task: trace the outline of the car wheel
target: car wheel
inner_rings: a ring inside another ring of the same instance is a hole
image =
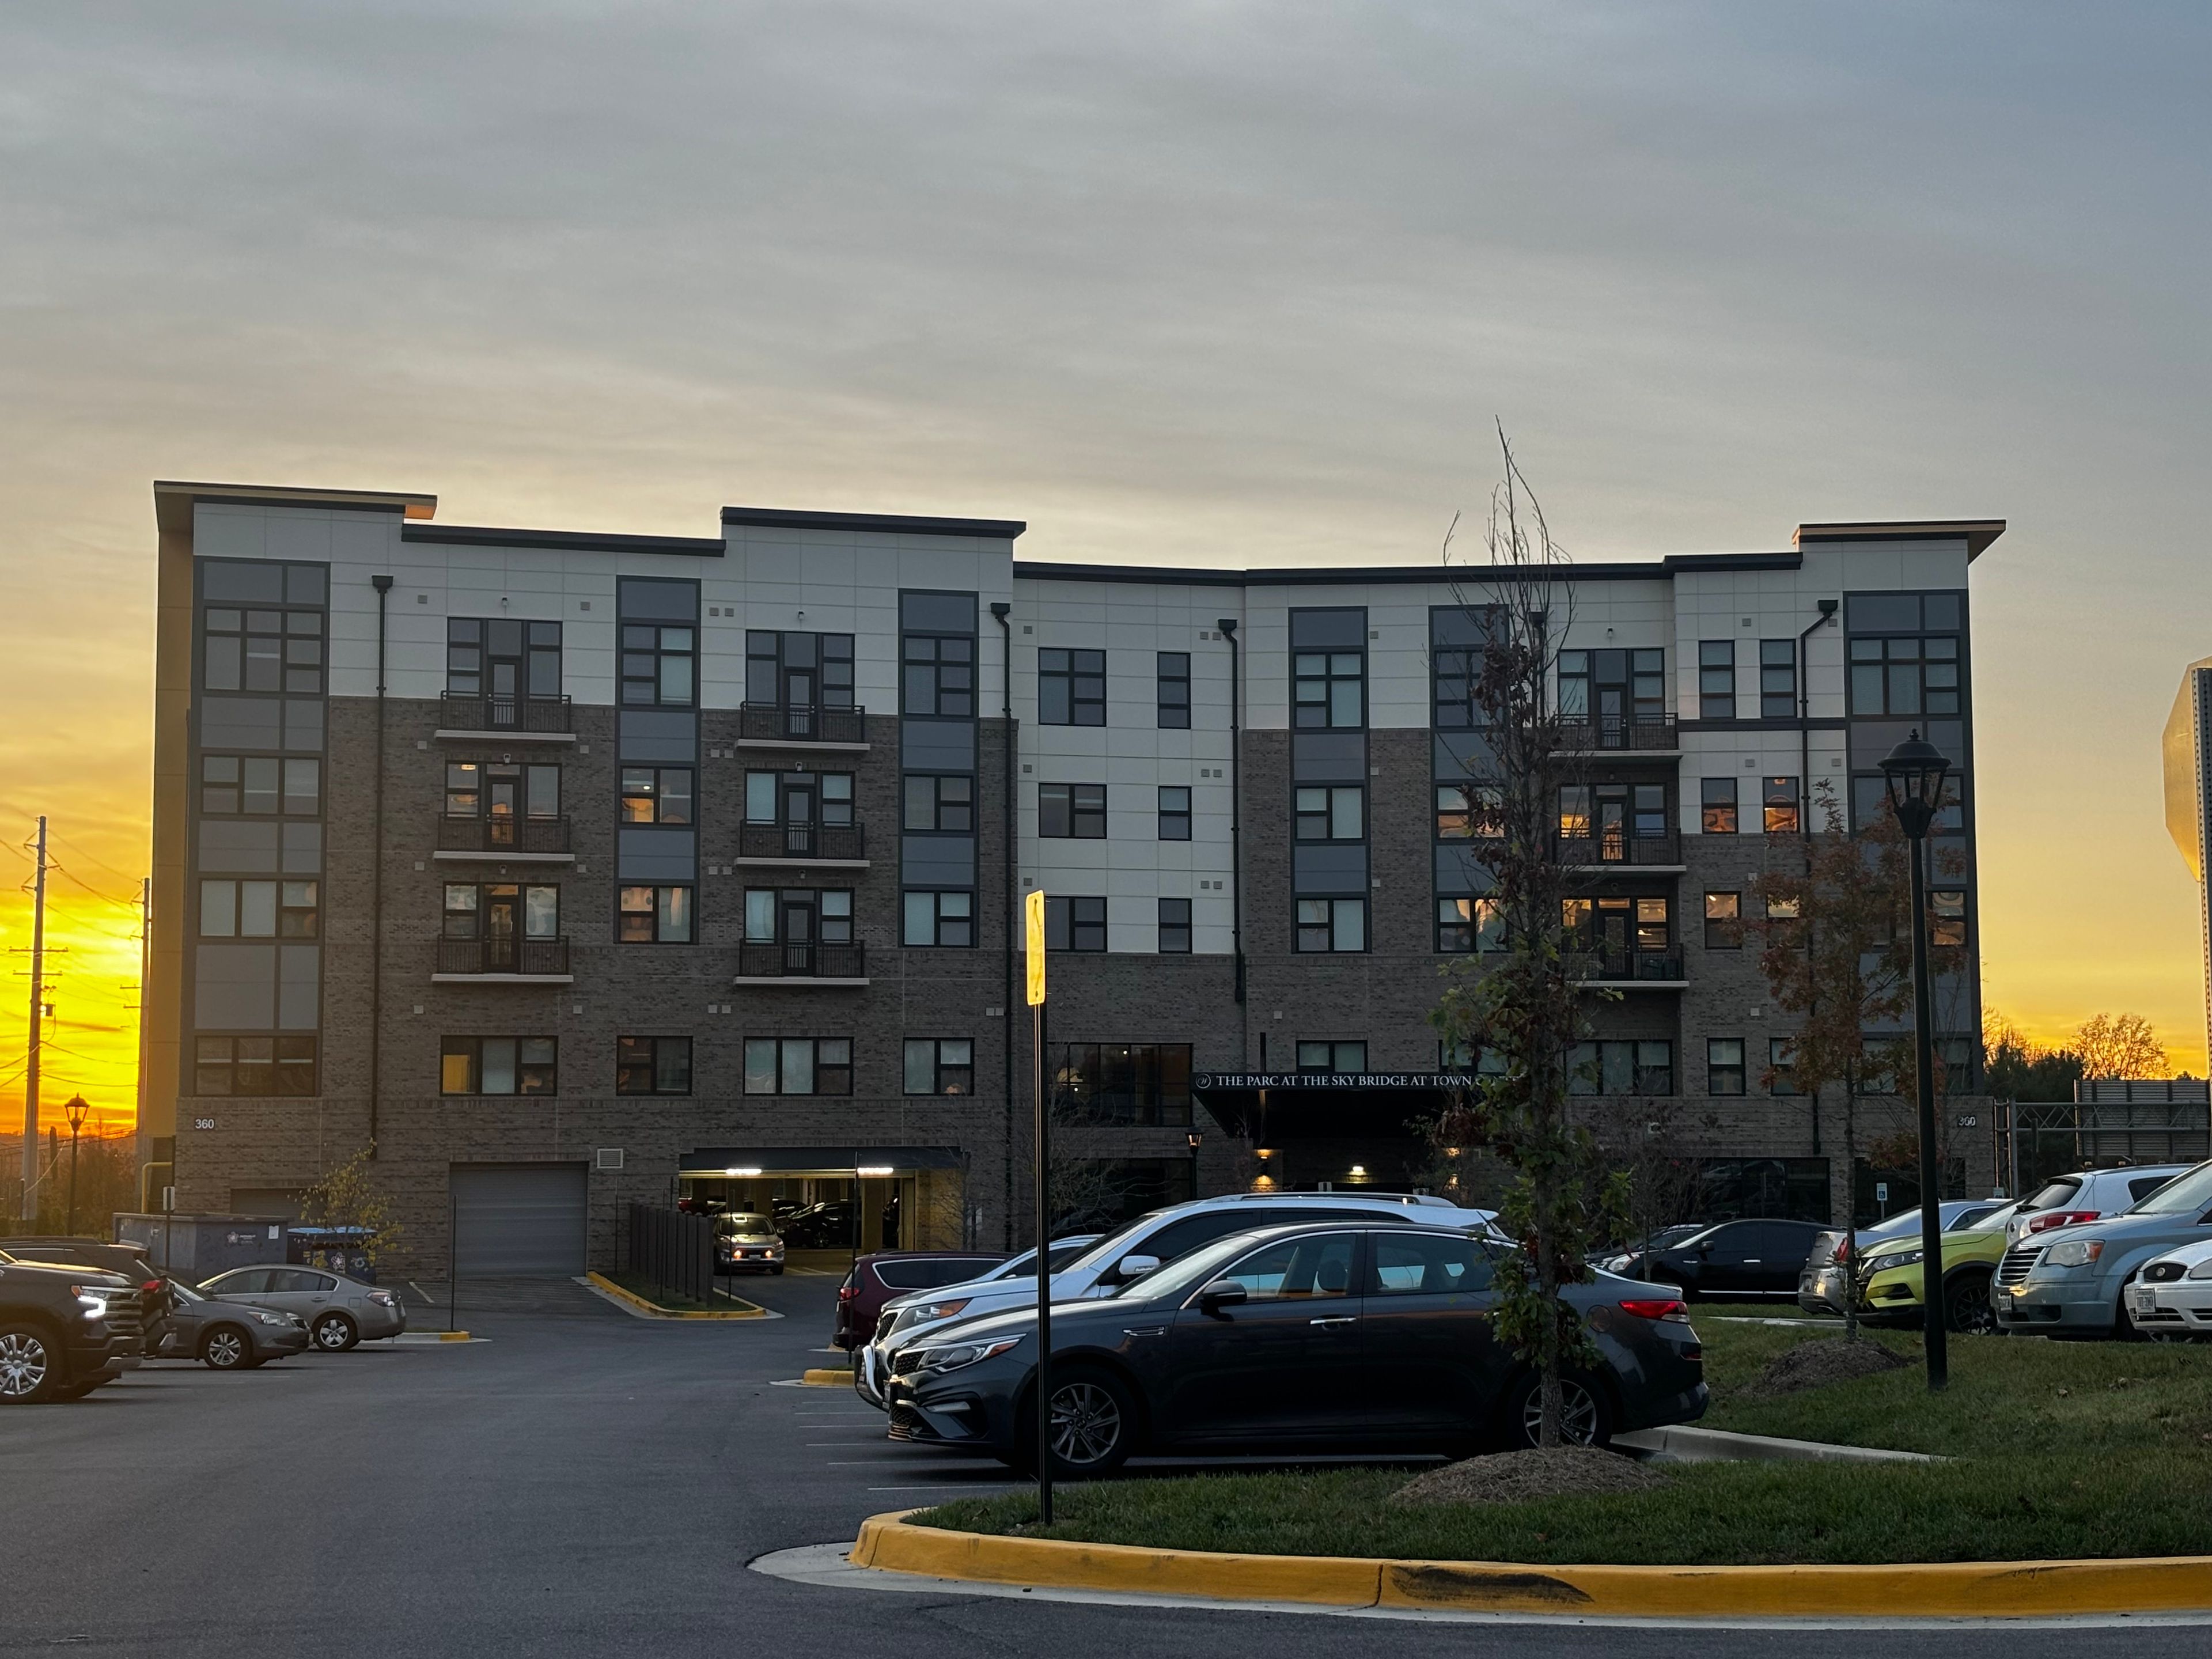
[[[0,1322],[0,1404],[41,1403],[57,1397],[64,1388],[58,1353],[44,1328],[26,1323]]]
[[[1609,1443],[1612,1429],[1610,1409],[1601,1389],[1588,1379],[1565,1374],[1560,1380],[1562,1396],[1561,1437],[1562,1443],[1603,1447]],[[1530,1372],[1510,1393],[1504,1415],[1507,1443],[1515,1449],[1534,1448],[1540,1443],[1542,1411],[1540,1375]]]
[[[1988,1334],[1996,1332],[1995,1313],[1990,1303],[1991,1276],[1984,1273],[1970,1272],[1954,1275],[1943,1287],[1947,1327],[1952,1331],[1971,1334]]]
[[[345,1352],[356,1346],[360,1340],[357,1328],[349,1316],[331,1310],[324,1313],[315,1320],[311,1331],[313,1340],[319,1350],[328,1352]]]
[[[199,1358],[207,1367],[220,1370],[250,1369],[253,1363],[252,1345],[247,1334],[238,1326],[219,1325],[207,1333],[202,1341]]]
[[[1135,1399],[1119,1378],[1108,1372],[1086,1367],[1066,1370],[1052,1378],[1053,1452],[1055,1478],[1074,1480],[1101,1478],[1118,1469],[1133,1451],[1138,1421]],[[1020,1443],[1008,1455],[1017,1468],[1034,1466],[1037,1431],[1034,1397],[1021,1413]]]

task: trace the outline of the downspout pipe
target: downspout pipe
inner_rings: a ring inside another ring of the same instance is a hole
[[[1247,1001],[1247,967],[1242,940],[1241,770],[1241,648],[1237,636],[1238,619],[1219,618],[1215,625],[1230,645],[1231,658],[1231,764],[1232,861],[1231,886],[1235,1000],[1241,1007]],[[1249,1018],[1240,1021],[1240,1063],[1249,1066]]]
[[[1797,638],[1796,659],[1801,750],[1800,795],[1800,830],[1805,846],[1808,878],[1812,869],[1811,783],[1809,763],[1809,638],[1816,631],[1834,623],[1839,610],[1839,599],[1824,599],[1817,601],[1820,615]],[[1815,1089],[1811,1102],[1812,1154],[1822,1155],[1822,1133],[1819,1091]],[[1806,935],[1808,954],[1813,945],[1809,930]],[[1850,788],[1848,768],[1844,787]],[[1848,799],[1844,805],[1846,814],[1850,811]]]
[[[1017,982],[1016,938],[1021,914],[1018,893],[1017,737],[1012,699],[1012,642],[1009,602],[993,602],[989,607],[1002,632],[1002,700],[1004,779],[1002,794],[1006,912],[1002,1015],[1004,1022],[1005,1106],[1002,1210],[1004,1249],[1010,1254],[1014,1250],[1014,1144],[1016,1110],[1015,1021],[1012,1013]]]
[[[370,955],[371,977],[371,1011],[368,1078],[368,1129],[371,1159],[380,1156],[382,876],[385,860],[386,731],[388,599],[394,580],[388,573],[371,576],[378,603],[374,789],[372,887]]]

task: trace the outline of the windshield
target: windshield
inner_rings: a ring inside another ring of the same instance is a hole
[[[989,1280],[1009,1279],[1036,1273],[1036,1250],[1032,1247],[982,1277]],[[1054,1243],[1050,1256],[1050,1270],[1055,1273],[1064,1268],[1095,1240],[1088,1237]]]
[[[1252,1247],[1258,1235],[1255,1231],[1231,1235],[1196,1249],[1174,1262],[1120,1286],[1114,1294],[1130,1298],[1183,1295],[1215,1275],[1217,1270]]]
[[[717,1218],[715,1224],[718,1235],[761,1235],[774,1232],[774,1226],[766,1217],[757,1213],[730,1213]]]
[[[2173,1179],[2133,1206],[2126,1214],[2162,1214],[2201,1213],[2212,1209],[2212,1162],[2199,1165]]]

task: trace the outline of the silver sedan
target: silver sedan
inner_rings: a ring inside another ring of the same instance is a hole
[[[334,1353],[351,1349],[362,1340],[397,1337],[407,1328],[404,1307],[396,1293],[324,1269],[291,1267],[256,1267],[235,1269],[212,1278],[200,1287],[204,1293],[228,1302],[293,1313],[306,1324],[316,1349]]]

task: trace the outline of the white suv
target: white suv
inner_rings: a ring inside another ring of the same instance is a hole
[[[1389,1219],[1450,1228],[1487,1228],[1495,1212],[1457,1207],[1439,1198],[1320,1193],[1237,1194],[1188,1202],[1151,1212],[1110,1232],[1051,1276],[1054,1301],[1098,1298],[1206,1243],[1247,1229],[1306,1221]],[[892,1299],[884,1306],[873,1338],[856,1352],[854,1371],[856,1392],[882,1410],[886,1407],[881,1390],[893,1352],[955,1322],[1036,1305],[1035,1275],[944,1286]]]
[[[2178,1164],[2120,1167],[2079,1171],[2057,1176],[2021,1200],[2006,1224],[2008,1247],[2035,1238],[2057,1228],[2077,1224],[2123,1212],[2193,1165]]]

